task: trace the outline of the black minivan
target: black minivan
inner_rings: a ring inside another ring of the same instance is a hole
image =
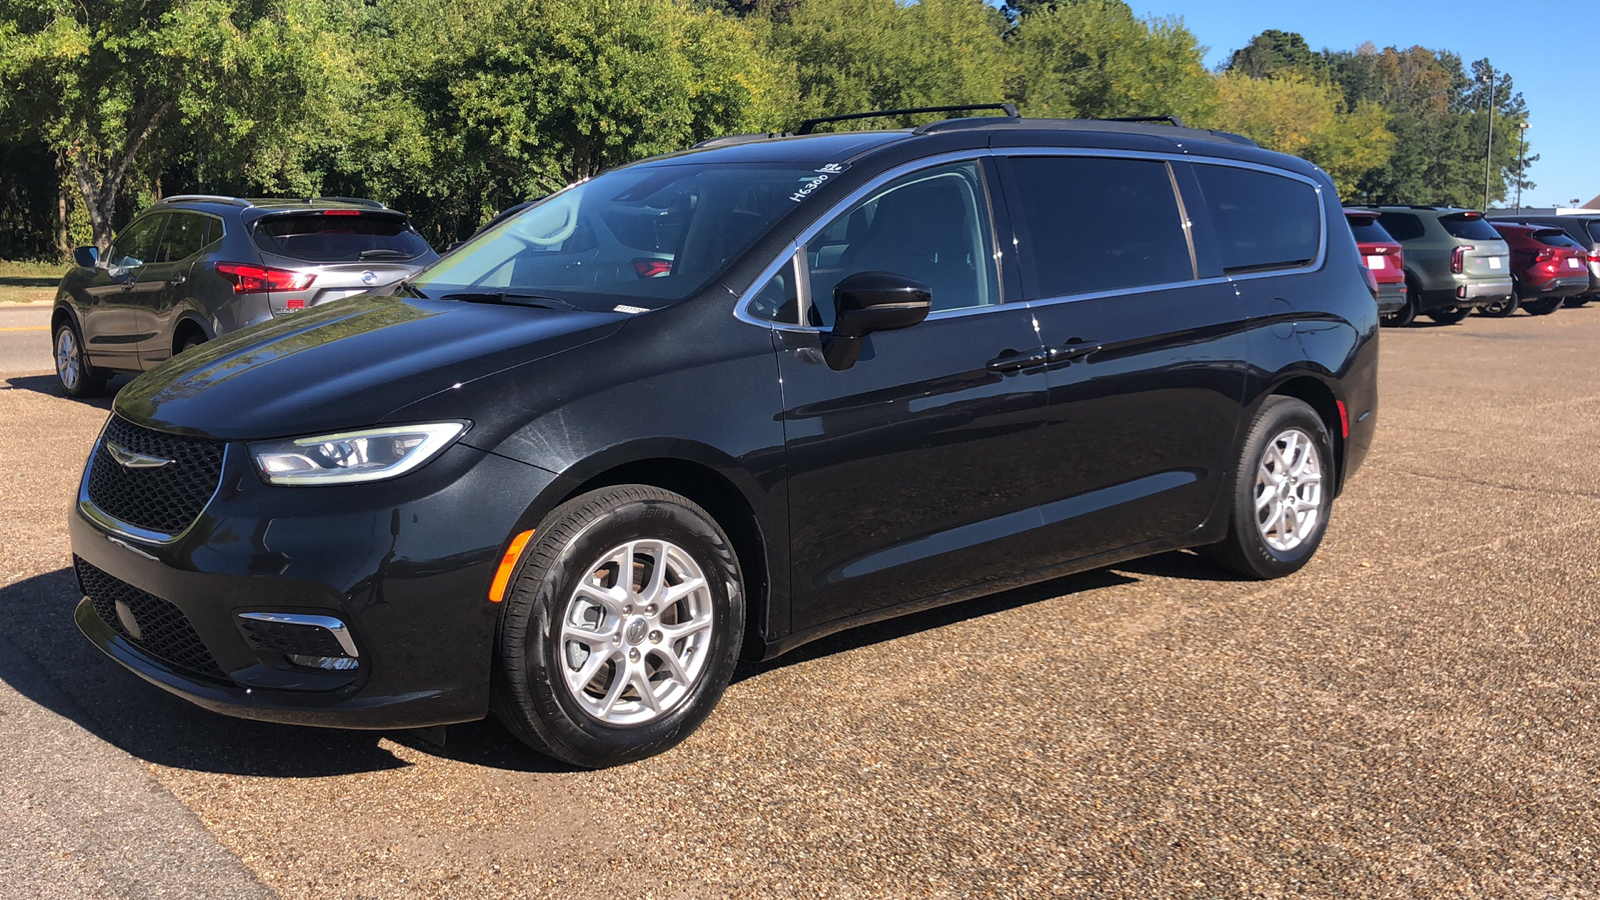
[[[726,138],[600,174],[505,218],[385,296],[357,296],[215,340],[124,387],[86,466],[71,520],[82,631],[107,654],[155,684],[215,711],[269,721],[390,730],[497,717],[534,748],[583,767],[629,762],[674,746],[710,714],[742,653],[765,658],[854,625],[1157,552],[1193,546],[1245,578],[1285,576],[1305,564],[1324,536],[1332,500],[1365,457],[1376,423],[1377,308],[1332,182],[1316,167],[1232,135],[1147,123],[1023,119],[1009,113],[898,130]]]

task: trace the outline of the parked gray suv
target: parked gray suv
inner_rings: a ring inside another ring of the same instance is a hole
[[[145,371],[184,350],[228,332],[405,279],[439,257],[403,214],[374,201],[345,198],[250,200],[229,197],[186,195],[168,197],[137,216],[116,236],[104,257],[88,246],[75,251],[76,266],[61,279],[50,326],[56,369],[63,392],[80,398],[100,393],[111,373]]]
[[[1425,314],[1442,325],[1461,322],[1476,307],[1512,301],[1515,297],[1508,245],[1478,211],[1449,207],[1425,206],[1379,206],[1379,222],[1404,249],[1408,305],[1383,319],[1385,325],[1407,325],[1419,314]]]

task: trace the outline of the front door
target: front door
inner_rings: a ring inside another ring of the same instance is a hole
[[[983,169],[976,161],[931,168],[889,182],[828,224],[808,244],[796,264],[804,287],[795,320],[824,329],[776,329],[788,462],[795,631],[977,584],[1033,567],[1011,553],[1008,538],[1039,527],[1032,477],[1046,397],[1044,371],[1012,363],[1038,353],[1040,342],[1027,306],[1003,299],[996,270],[992,224]],[[871,334],[855,364],[841,372],[831,369],[820,352],[833,318],[833,288],[844,276],[861,271],[889,271],[922,281],[932,288],[933,311],[926,321],[902,330]]]
[[[95,269],[84,291],[87,301],[80,310],[85,348],[93,365],[119,369],[139,369],[131,303],[133,287],[138,282],[140,270],[153,258],[166,215],[157,213],[137,219],[117,236]]]
[[[192,289],[189,279],[195,260],[207,242],[207,230],[212,217],[190,212],[175,212],[170,215],[153,259],[142,268],[130,294],[130,309],[141,367],[148,369],[171,357],[174,352],[174,331],[178,314],[187,303]]]

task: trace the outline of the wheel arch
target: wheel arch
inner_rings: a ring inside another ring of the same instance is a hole
[[[731,471],[703,456],[697,458],[680,454],[622,455],[607,453],[603,457],[577,465],[563,473],[562,485],[571,487],[554,493],[539,516],[580,495],[620,484],[644,484],[681,494],[706,510],[728,535],[736,551],[745,582],[746,624],[742,652],[745,658],[760,658],[765,646],[770,617],[773,613],[772,568],[769,558],[769,536],[763,528],[750,497],[727,472]]]
[[[187,338],[195,334],[199,334],[203,341],[209,341],[215,337],[208,325],[201,317],[190,311],[182,314],[174,324],[170,349],[173,355],[177,355],[180,351]]]
[[[1342,491],[1345,469],[1347,436],[1345,432],[1344,419],[1339,408],[1339,399],[1332,387],[1322,378],[1303,370],[1285,373],[1263,396],[1263,403],[1268,396],[1283,396],[1298,399],[1308,404],[1318,415],[1327,429],[1334,447],[1335,461],[1333,468],[1337,476],[1332,494],[1336,496]]]

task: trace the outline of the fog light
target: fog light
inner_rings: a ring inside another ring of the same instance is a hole
[[[340,656],[336,657],[302,655],[303,654],[286,654],[286,658],[292,663],[296,665],[333,671],[347,671],[355,669],[359,664],[358,659]]]

